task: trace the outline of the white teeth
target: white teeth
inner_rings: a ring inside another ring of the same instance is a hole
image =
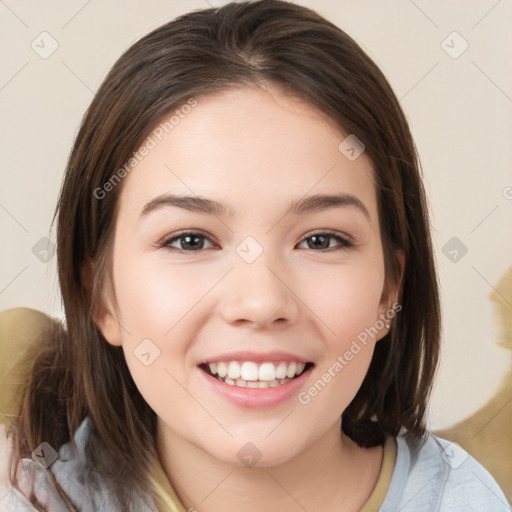
[[[217,372],[220,377],[225,377],[227,374],[227,367],[226,363],[220,362],[219,362],[217,366]]]
[[[240,387],[257,388],[261,388],[276,387],[291,381],[292,379],[288,378],[270,381],[271,382],[265,381],[246,381],[242,379],[233,380],[228,377],[224,379],[218,379],[229,385]]]
[[[241,377],[241,370],[240,365],[235,361],[233,361],[229,363],[228,370],[228,375],[230,379],[237,379]]]
[[[276,369],[275,368],[274,364],[270,362],[267,362],[262,364],[259,369],[259,380],[262,381],[271,381],[275,380]]]
[[[288,365],[287,373],[287,377],[289,378],[293,378],[295,376],[296,372],[296,364],[297,363],[293,362]]]
[[[257,381],[259,373],[258,372],[258,367],[256,363],[254,362],[245,362],[242,364],[241,371],[241,378],[247,381]]]
[[[207,364],[212,375],[217,375],[219,379],[228,384],[241,387],[260,388],[276,387],[290,381],[295,377],[303,373],[306,364],[302,362],[297,363],[293,362],[288,363],[283,361],[278,363],[268,362],[258,363],[250,361],[239,362],[237,361],[228,361]]]
[[[286,378],[287,374],[287,365],[285,362],[281,362],[277,367],[276,372],[276,378],[283,379],[281,378]]]

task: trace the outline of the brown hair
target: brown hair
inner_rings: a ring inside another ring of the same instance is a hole
[[[93,423],[95,443],[89,443],[88,454],[95,469],[110,482],[123,509],[129,509],[129,489],[147,490],[150,459],[155,453],[156,416],[138,391],[125,362],[122,349],[106,342],[94,321],[95,310],[107,306],[100,291],[110,285],[112,237],[122,182],[98,200],[95,193],[129,160],[161,118],[189,100],[231,87],[252,86],[268,82],[276,83],[320,110],[349,134],[354,134],[366,145],[366,153],[373,162],[387,279],[398,284],[400,268],[394,251],[402,249],[406,261],[400,293],[401,312],[393,320],[391,331],[377,344],[369,370],[358,393],[343,414],[342,430],[361,446],[368,447],[382,443],[386,435],[397,435],[402,426],[418,437],[425,432],[425,412],[438,360],[440,329],[439,299],[426,203],[417,154],[407,121],[396,97],[379,68],[346,33],[308,8],[277,0],[235,3],[188,13],[160,27],[138,41],[119,58],[100,87],[86,113],[71,152],[54,219],[58,217],[57,240],[58,272],[68,330],[51,336],[34,369],[19,418],[12,430],[16,448],[13,466],[44,440],[56,447],[71,439],[82,420],[88,415]],[[93,285],[87,285],[87,262],[94,262]]]

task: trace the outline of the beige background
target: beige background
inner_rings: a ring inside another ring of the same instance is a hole
[[[295,2],[313,8],[353,36],[384,71],[395,90],[408,117],[423,164],[431,206],[444,312],[443,361],[433,396],[430,421],[431,428],[446,427],[476,411],[496,392],[511,362],[510,352],[495,344],[500,332],[488,295],[512,262],[512,181],[512,29],[512,4],[511,0],[433,1],[418,0],[368,1],[303,0]],[[227,3],[213,0],[168,1],[116,0],[30,1],[0,0],[1,63],[0,68],[0,112],[1,120],[0,155],[0,310],[21,306],[34,308],[62,318],[55,271],[55,258],[44,264],[31,250],[43,236],[55,237],[48,232],[64,169],[80,119],[111,65],[130,44],[156,27],[184,12]],[[468,247],[468,253],[453,263],[441,250],[454,235]],[[39,36],[45,30],[59,44],[55,52],[44,60],[30,45],[51,49],[50,36]],[[463,49],[464,39],[469,46],[457,59],[448,56]],[[463,37],[449,36],[455,30]]]

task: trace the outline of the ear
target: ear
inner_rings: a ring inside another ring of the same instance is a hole
[[[92,302],[92,320],[100,331],[107,342],[114,346],[122,346],[121,328],[114,305],[113,296],[113,286],[109,275],[105,276],[105,286],[101,286],[102,293],[96,293],[97,286],[95,286],[94,277],[97,270],[93,261],[89,260],[84,264],[82,271],[82,281],[89,294]]]
[[[376,325],[379,331],[375,338],[375,341],[382,339],[391,329],[392,322],[397,313],[402,309],[400,304],[398,304],[398,299],[402,284],[405,266],[405,255],[403,250],[396,250],[395,255],[399,268],[399,275],[396,281],[390,278],[386,277],[381,298],[379,305],[379,312],[378,317],[376,320]]]

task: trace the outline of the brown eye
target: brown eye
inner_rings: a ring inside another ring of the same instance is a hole
[[[336,233],[330,232],[320,232],[308,236],[302,239],[301,243],[306,242],[309,249],[313,249],[324,250],[332,249],[349,248],[353,246],[353,243],[347,239],[342,237]],[[336,242],[338,245],[331,245],[332,241]]]
[[[205,249],[205,241],[212,244],[214,243],[208,236],[200,232],[186,231],[172,236],[164,240],[160,245],[163,247],[173,251],[181,251],[192,252]],[[176,242],[178,246],[175,246]]]

